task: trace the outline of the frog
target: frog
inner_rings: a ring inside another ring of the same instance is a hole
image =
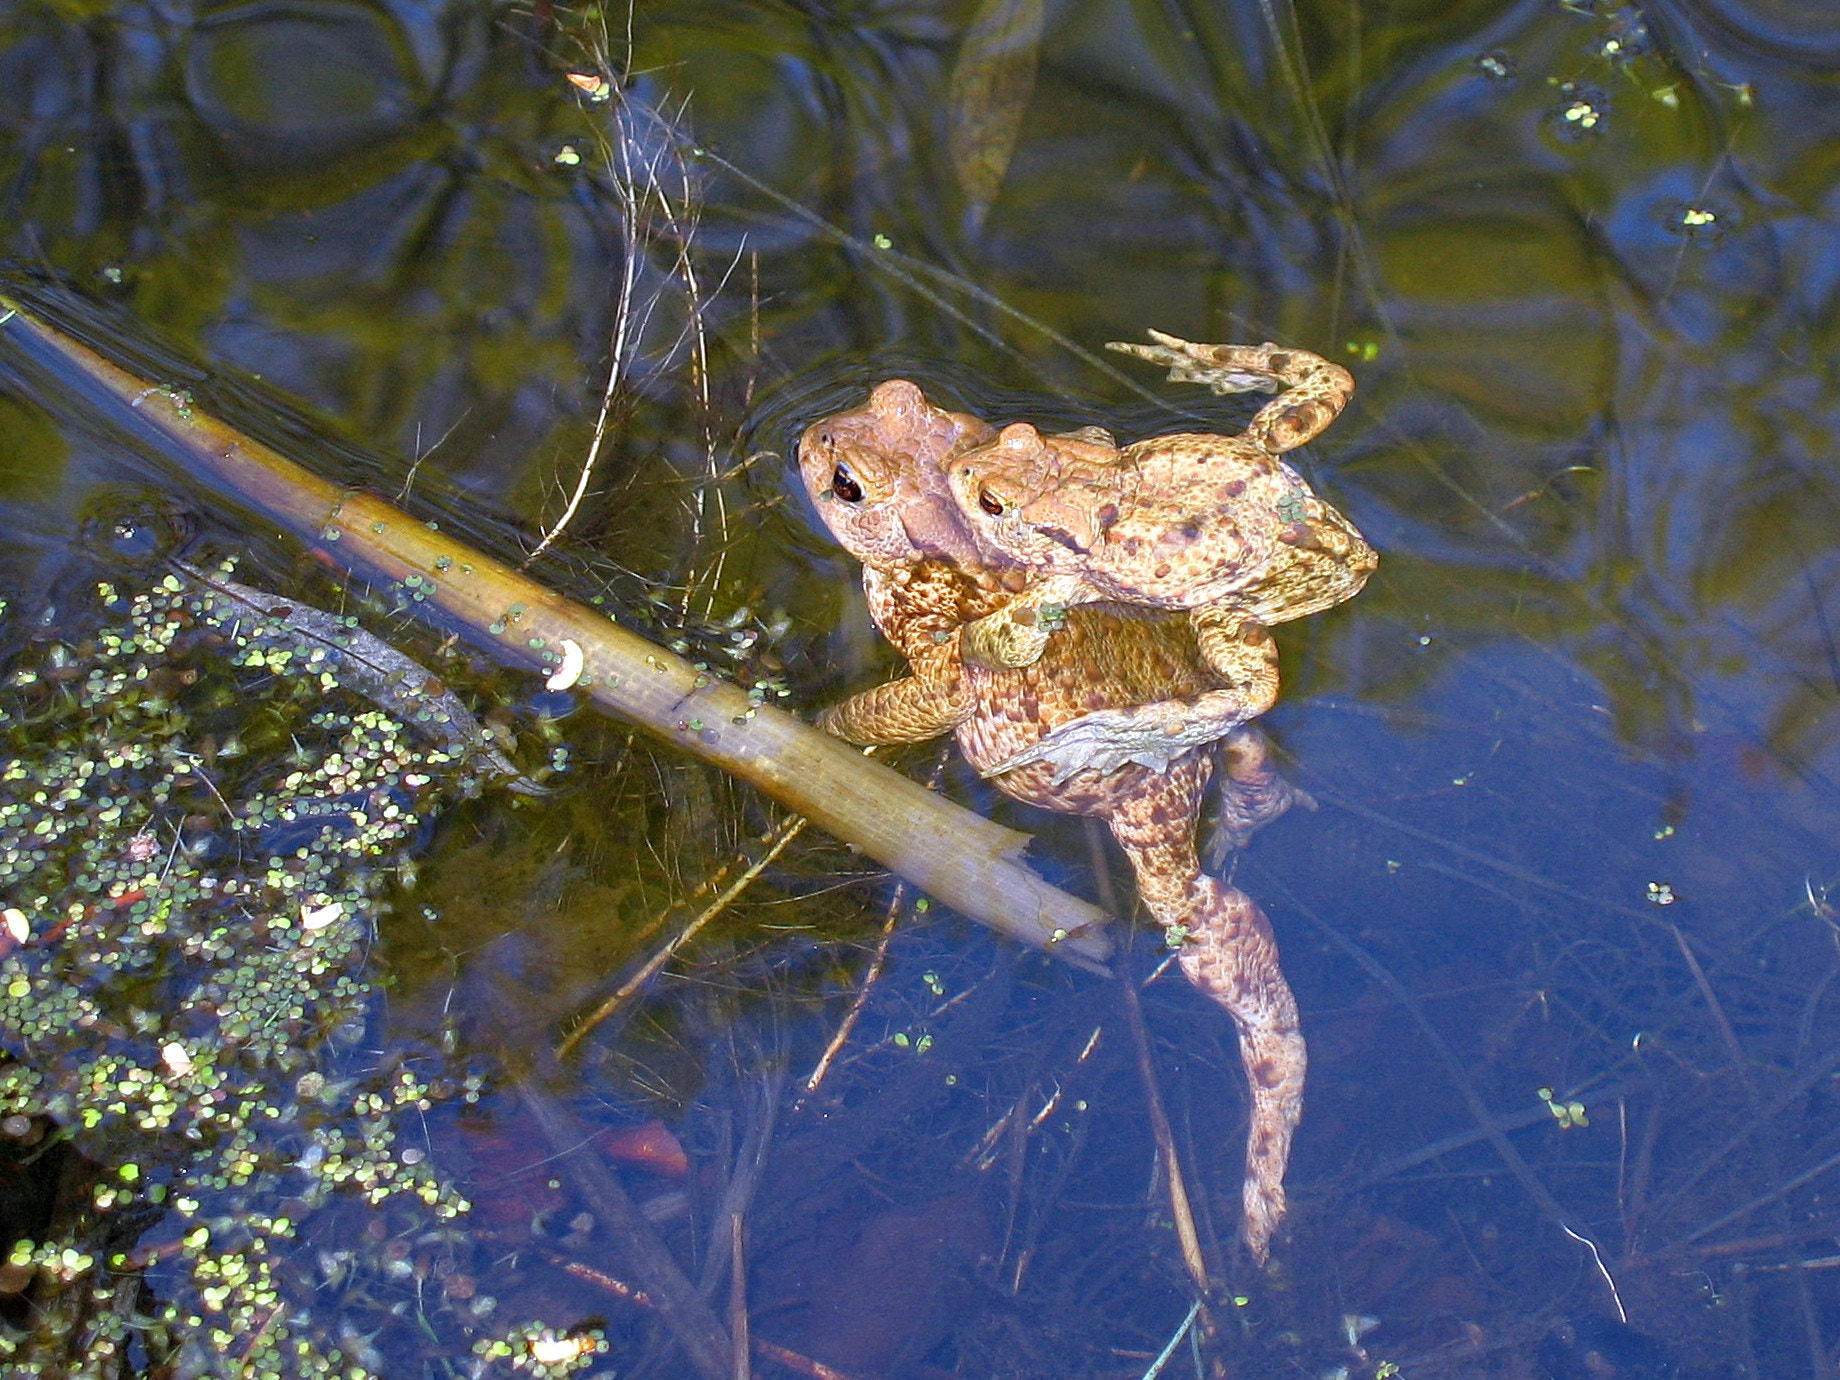
[[[1354,391],[1351,374],[1314,353],[1273,345],[1206,345],[1152,331],[1153,346],[1111,341],[1109,346],[1169,365],[1171,379],[1207,382],[1216,391],[1279,390],[1241,434],[1172,433],[1123,446],[1080,435],[1045,435],[1031,422],[1012,422],[983,443],[960,448],[946,459],[948,488],[978,555],[967,567],[1012,586],[1017,571],[1027,576],[1022,594],[966,631],[962,655],[983,667],[1022,666],[1039,656],[1069,608],[1096,601],[1188,611],[1198,643],[1225,685],[1192,701],[1165,699],[1088,715],[1033,745],[1005,767],[1050,760],[1064,776],[1088,767],[1105,770],[1129,761],[1161,770],[1194,743],[1212,741],[1275,704],[1279,689],[1278,657],[1270,626],[1323,611],[1356,595],[1377,566],[1377,555],[1351,522],[1318,496],[1282,455],[1319,435],[1340,413]]]
[[[862,746],[919,741],[952,732],[969,765],[985,774],[1080,717],[1159,700],[1180,700],[1227,691],[1182,613],[1086,605],[1069,610],[1063,630],[1024,667],[989,667],[965,661],[959,646],[967,628],[1002,612],[1027,589],[955,563],[955,535],[935,532],[941,514],[906,510],[940,500],[941,464],[977,430],[923,409],[906,390],[894,390],[851,413],[813,423],[799,445],[801,476],[823,523],[864,567],[863,588],[873,621],[907,660],[912,674],[853,695],[817,716],[823,729]],[[998,789],[1029,806],[1103,820],[1129,861],[1145,911],[1165,929],[1184,975],[1233,1019],[1251,1095],[1244,1156],[1242,1238],[1255,1259],[1264,1262],[1286,1210],[1284,1175],[1301,1112],[1308,1056],[1295,1000],[1282,971],[1271,923],[1253,898],[1202,866],[1197,826],[1211,785],[1217,781],[1234,846],[1297,799],[1272,766],[1261,735],[1242,723],[1214,743],[1191,744],[1158,770],[1138,763],[1064,773],[1045,760],[1008,768],[991,777]]]

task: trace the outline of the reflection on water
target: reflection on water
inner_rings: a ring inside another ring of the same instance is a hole
[[[279,423],[304,459],[348,475],[352,443],[378,455],[361,479],[516,555],[566,512],[614,368],[605,445],[544,573],[723,670],[808,709],[896,670],[786,469],[797,428],[895,374],[978,414],[1145,433],[1243,421],[1245,407],[1094,365],[1084,352],[1155,326],[1196,340],[1280,340],[1346,360],[1360,392],[1302,465],[1384,554],[1355,603],[1282,632],[1286,699],[1265,721],[1318,806],[1268,830],[1235,872],[1274,916],[1314,1052],[1288,1241],[1270,1278],[1234,1256],[1240,1104],[1231,1029],[1177,982],[1147,988],[1148,1021],[1211,1272],[1229,1297],[1212,1344],[1248,1373],[1589,1374],[1593,1347],[1627,1375],[1821,1372],[1840,1334],[1828,1245],[1833,1237],[1836,872],[1836,305],[1835,27],[1809,7],[1696,0],[1373,7],[1130,3],[789,6],[650,4],[605,32],[573,32],[552,8],[349,4],[12,6],[0,19],[0,178],[10,254],[103,304],[91,328],[125,354],[149,331],[214,373],[200,392],[253,416],[248,378],[315,414]],[[1141,1375],[1189,1309],[1123,1014],[1106,987],[907,911],[853,1018],[888,898],[840,848],[801,841],[546,1086],[589,1129],[664,1121],[690,1153],[687,1178],[620,1172],[723,1321],[739,1249],[757,1338],[861,1375]],[[739,787],[604,724],[540,724],[516,689],[502,707],[539,756],[557,734],[570,766],[537,809],[481,801],[450,817],[376,946],[395,991],[379,1034],[491,1072],[480,1108],[430,1113],[430,1153],[482,1206],[476,1233],[425,1258],[470,1287],[515,1255],[501,1307],[560,1326],[603,1317],[620,1374],[673,1374],[646,1313],[580,1271],[626,1268],[573,1180],[512,1203],[535,1113],[510,1093],[523,1064],[734,880],[775,820]],[[14,652],[47,602],[74,620],[100,570],[75,534],[125,489],[176,502],[277,585],[292,555],[42,376],[7,358],[0,402],[0,575]],[[944,788],[1038,835],[1042,867],[1076,891],[1109,884],[1078,826],[1015,809],[950,765]],[[597,46],[624,94],[604,104],[565,79]],[[803,1086],[846,1018],[849,1032],[816,1093]],[[386,1373],[409,1373],[406,1327]]]

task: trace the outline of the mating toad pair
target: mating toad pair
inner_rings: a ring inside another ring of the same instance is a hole
[[[875,623],[906,657],[913,675],[848,698],[819,717],[823,728],[862,745],[917,741],[952,732],[972,766],[1017,800],[1056,811],[1104,818],[1132,864],[1143,905],[1169,931],[1184,972],[1233,1016],[1253,1097],[1244,1189],[1246,1243],[1261,1260],[1284,1210],[1283,1175],[1300,1109],[1307,1053],[1267,919],[1250,897],[1202,869],[1195,829],[1217,762],[1222,767],[1220,839],[1233,847],[1291,804],[1292,792],[1267,764],[1263,739],[1246,724],[1276,702],[1279,674],[1269,626],[1324,610],[1355,595],[1377,563],[1369,545],[1278,456],[1319,434],[1345,406],[1354,386],[1348,372],[1307,352],[1264,346],[1197,345],[1153,332],[1157,346],[1114,345],[1221,392],[1277,391],[1240,436],[1182,433],[1118,447],[1099,429],[1048,437],[1024,421],[1002,427],[933,406],[911,382],[881,383],[863,406],[816,421],[799,441],[800,470],[822,520],[864,566],[864,591]]]

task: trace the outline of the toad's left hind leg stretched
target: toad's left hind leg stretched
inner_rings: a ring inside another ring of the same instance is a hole
[[[1301,1108],[1308,1059],[1296,1002],[1281,969],[1275,939],[1268,919],[1250,896],[1202,872],[1195,845],[1194,822],[1209,773],[1207,754],[1194,754],[1160,778],[1164,788],[1134,792],[1105,816],[1135,870],[1140,898],[1160,924],[1182,929],[1179,962],[1189,980],[1227,1010],[1235,1023],[1250,1093],[1250,1115],[1243,1187],[1244,1237],[1254,1257],[1263,1262],[1286,1208],[1283,1180]]]

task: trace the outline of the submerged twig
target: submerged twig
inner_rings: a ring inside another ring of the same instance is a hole
[[[654,210],[678,238],[674,272],[682,275],[688,316],[696,345],[694,367],[701,374],[703,367],[700,291],[689,256],[690,232],[698,219],[690,182],[671,140],[657,140],[648,152],[642,140],[649,118],[668,125],[665,117],[640,108],[624,87],[603,79],[599,90],[612,102],[611,135],[601,140],[612,195],[618,207],[623,241],[622,263],[610,336],[608,366],[589,445],[562,513],[549,526],[523,564],[526,569],[562,535],[588,495],[602,452],[610,437],[614,414],[659,297],[639,303],[640,279],[652,242],[651,217]],[[658,173],[669,152],[681,185],[682,212]]]
[[[556,1155],[560,1167],[602,1225],[616,1238],[633,1262],[647,1296],[698,1373],[706,1380],[732,1380],[731,1345],[723,1326],[684,1275],[675,1260],[610,1170],[594,1154],[570,1154],[590,1137],[570,1113],[527,1077],[516,1086],[519,1099]]]
[[[1690,1190],[1755,1136],[1775,1123],[1785,1110],[1797,1104],[1815,1088],[1827,1082],[1840,1067],[1840,1049],[1832,1050],[1814,1065],[1801,1071],[1793,1082],[1779,1089],[1768,1104],[1753,1104],[1749,1114],[1734,1133],[1721,1145],[1700,1157],[1698,1163],[1682,1177],[1668,1185],[1667,1191],[1656,1198],[1651,1210],[1657,1216],[1677,1208],[1685,1199]],[[1685,1242],[1674,1242],[1659,1248],[1664,1251]],[[1700,1229],[1692,1240],[1706,1234],[1706,1229]]]
[[[885,912],[883,926],[869,964],[846,1013],[804,1083],[803,1089],[794,1105],[794,1111],[800,1110],[808,1098],[814,1094],[845,1047],[859,1022],[886,962],[888,952],[907,899],[907,887],[898,884],[891,894]],[[929,788],[936,789],[943,774],[946,759],[941,755],[928,781]]]
[[[1113,968],[1125,1010],[1156,1149],[1168,1188],[1171,1216],[1184,1264],[1202,1300],[1210,1295],[1211,1284],[1164,1101],[1135,975],[1128,970],[1121,953]],[[1089,817],[1086,822],[1086,839],[1093,861],[1099,894],[1107,909],[1119,909],[1097,820]]]
[[[1691,1245],[1744,1218],[1761,1208],[1783,1200],[1788,1194],[1840,1166],[1840,1154],[1835,1154],[1789,1178],[1778,1182],[1765,1192],[1714,1219],[1703,1223],[1679,1238],[1678,1245]]]
[[[677,952],[729,906],[785,849],[804,829],[808,821],[794,816],[780,826],[769,838],[767,851],[753,863],[708,906],[650,958],[558,1044],[557,1058],[567,1058],[583,1039],[623,1005],[632,995],[654,977]]]
[[[1185,1337],[1189,1335],[1196,1322],[1202,1306],[1198,1299],[1191,1306],[1183,1321],[1164,1348],[1144,1374],[1141,1380],[1157,1380]]]
[[[233,581],[220,570],[208,570],[174,558],[172,566],[193,583],[192,595],[206,618],[234,640],[238,649],[306,651],[309,668],[328,663],[338,669],[339,683],[400,718],[413,731],[427,735],[486,774],[500,778],[508,788],[525,794],[544,795],[544,789],[521,774],[461,701],[437,677],[413,659],[367,631],[321,609]]]
[[[650,1295],[617,1277],[554,1251],[545,1251],[541,1254],[560,1270],[613,1298],[647,1309],[655,1309],[656,1305]],[[856,1378],[806,1356],[757,1337],[750,1337],[750,1348],[753,1353],[810,1380],[856,1380]]]
[[[1679,926],[1670,924],[1669,929],[1687,967],[1706,1005],[1739,1079],[1749,1086],[1748,1065],[1742,1048],[1719,1000],[1713,990],[1703,968]]]
[[[890,898],[878,942],[849,1007],[812,1070],[805,1080],[800,1100],[795,1110],[821,1086],[835,1060],[846,1046],[864,1011],[882,971],[906,898],[906,886],[897,886]]]
[[[1586,1247],[1590,1254],[1597,1270],[1607,1287],[1620,1322],[1627,1325],[1628,1315],[1615,1280],[1605,1263],[1596,1243],[1561,1221],[1560,1229],[1574,1241]]]
[[[857,1380],[852,1375],[805,1356],[759,1338],[753,1338],[752,1350],[762,1357],[811,1380]]]
[[[1125,1010],[1158,1157],[1165,1178],[1172,1220],[1185,1269],[1202,1300],[1211,1297],[1212,1286],[1168,1117],[1135,977],[1120,961],[1117,985]]]
[[[746,1260],[744,1248],[744,1214],[739,1210],[729,1213],[730,1278],[729,1315],[735,1380],[750,1380],[751,1370],[749,1364],[750,1338],[746,1286]]]
[[[733,1221],[744,1226],[755,1199],[773,1146],[784,1084],[784,1071],[775,1065],[752,1082],[745,1132],[738,1147],[731,1147],[732,1138],[725,1125],[720,1155],[726,1162],[726,1180],[712,1216],[711,1237],[698,1287],[705,1296],[710,1296],[720,1283],[723,1272],[733,1268]]]

